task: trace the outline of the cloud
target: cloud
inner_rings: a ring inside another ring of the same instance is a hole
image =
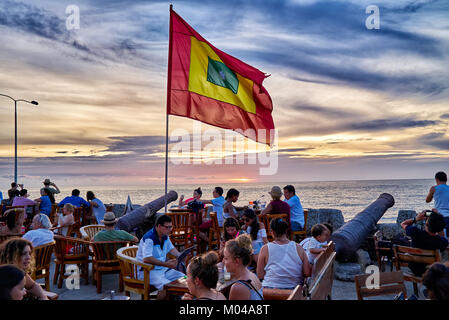
[[[375,120],[358,123],[356,123],[349,125],[349,128],[353,130],[373,131],[397,129],[398,130],[408,128],[412,128],[425,127],[435,125],[439,123],[438,121],[428,120],[403,119],[402,119],[379,119]]]

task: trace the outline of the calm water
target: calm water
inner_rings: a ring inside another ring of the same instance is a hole
[[[300,198],[304,208],[333,208],[342,210],[346,222],[378,198],[381,193],[389,193],[395,198],[395,205],[387,211],[381,220],[383,222],[395,222],[398,211],[402,209],[407,209],[419,211],[431,208],[433,203],[426,204],[425,199],[429,189],[434,183],[433,178],[423,180],[392,180],[358,181],[307,182],[290,183],[295,186],[297,194]],[[159,197],[164,194],[164,185],[160,186],[136,187],[116,187],[112,186],[96,187],[78,187],[84,198],[87,191],[91,190],[105,203],[125,203],[129,194],[133,204],[145,204]],[[220,185],[226,192],[229,188],[233,187],[240,191],[240,196],[237,205],[243,205],[260,198],[264,195],[263,200],[269,201],[270,197],[267,193],[273,185],[284,186],[289,183],[261,184],[248,183],[244,184],[224,184]],[[191,197],[194,189],[200,186],[198,185],[169,185],[169,190],[176,190],[179,196],[184,193],[186,199]],[[203,192],[203,199],[211,199],[214,185],[201,185]],[[62,194],[55,197],[58,202],[65,196],[70,195],[72,188],[61,188]],[[32,199],[38,197],[38,189],[28,189]]]

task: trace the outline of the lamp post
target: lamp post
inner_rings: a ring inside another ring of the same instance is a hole
[[[33,100],[34,101],[29,101],[22,99],[15,99],[8,95],[2,94],[0,94],[0,96],[3,96],[9,98],[14,101],[15,105],[15,148],[14,175],[14,182],[18,183],[17,182],[17,102],[24,102],[29,103],[34,105],[38,105],[38,102]]]

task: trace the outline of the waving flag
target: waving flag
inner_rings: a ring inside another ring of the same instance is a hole
[[[170,31],[167,106],[167,114],[191,118],[218,127],[235,130],[253,140],[271,145],[274,138],[274,125],[272,117],[272,101],[267,91],[262,85],[263,80],[267,77],[263,72],[217,49],[200,35],[179,16],[176,12],[170,9]]]

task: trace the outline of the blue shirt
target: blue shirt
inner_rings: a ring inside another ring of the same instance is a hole
[[[144,258],[153,257],[158,260],[165,262],[167,254],[171,251],[174,247],[170,240],[168,236],[163,236],[161,242],[154,227],[144,235],[140,241],[136,257],[137,261],[143,262]],[[169,268],[162,266],[154,265],[154,270],[162,271],[162,270],[166,271]],[[139,271],[139,275],[143,275],[143,271]]]
[[[223,215],[223,206],[225,202],[225,200],[223,196],[220,196],[211,200],[213,207],[212,211],[217,213],[217,216],[218,224],[221,228],[223,225],[224,218]]]
[[[449,217],[449,186],[445,184],[443,184],[435,186],[434,201],[435,208],[445,217]]]
[[[83,205],[87,207],[90,207],[90,203],[78,196],[67,196],[69,197],[65,197],[61,202],[60,201],[58,207],[62,207],[67,203],[69,203],[76,207],[81,207],[81,205]]]
[[[290,212],[290,220],[293,221],[300,223],[303,228],[305,223],[304,218],[304,212],[299,198],[296,194],[289,199],[285,199],[284,201],[288,203],[291,209]]]
[[[46,214],[48,216],[50,215],[52,207],[52,204],[49,197],[47,196],[41,196],[40,199],[42,200],[39,207],[40,213]]]

